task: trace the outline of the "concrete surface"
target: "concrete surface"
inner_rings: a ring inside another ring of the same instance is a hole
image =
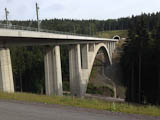
[[[114,113],[105,111],[101,111],[89,109],[78,108],[61,106],[59,105],[49,105],[34,103],[28,103],[12,101],[4,101],[0,100],[0,120],[160,120],[160,117],[156,117],[144,116],[119,113]]]
[[[14,92],[14,86],[13,81],[12,68],[10,54],[10,50],[7,48],[0,48],[0,91],[9,92]]]
[[[40,32],[30,31],[22,30],[4,29],[0,28],[0,47],[18,46],[25,46],[42,45],[52,45],[69,44],[91,43],[108,42],[108,41],[112,42],[116,42],[118,41],[114,39],[100,38],[84,36],[73,35],[61,34],[52,33]]]
[[[62,84],[62,76],[61,65],[60,52],[60,48],[59,46],[56,46],[52,47],[46,48],[44,59],[45,67],[44,66],[45,70],[45,84],[46,94],[49,95],[54,95],[52,94],[61,96],[63,95]]]
[[[78,40],[92,40],[107,41],[116,41],[114,42],[118,41],[114,39],[98,38],[97,37],[81,36],[75,35],[59,34],[53,33],[41,32],[33,31],[21,30],[5,29],[0,28],[0,36],[9,37],[19,37],[24,38],[22,37],[33,38],[44,38],[51,39],[49,38],[54,39],[71,39],[75,40],[73,39]]]

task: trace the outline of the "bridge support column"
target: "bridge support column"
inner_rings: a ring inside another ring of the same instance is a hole
[[[10,50],[7,48],[0,48],[0,91],[9,92],[14,92],[14,85],[13,80],[12,67],[11,63]]]
[[[81,49],[79,44],[77,45],[72,45],[69,52],[69,63],[70,79],[70,86],[71,94],[72,96],[76,96],[81,97],[85,95],[86,91],[87,84],[88,80],[88,75],[89,77],[88,72],[88,45],[86,44],[87,45],[82,45]],[[82,55],[82,59],[81,57]]]
[[[81,45],[81,55],[82,59],[81,57],[82,62],[81,69],[81,95],[84,96],[87,90],[87,86],[89,79],[89,66],[90,68],[89,63],[89,48],[88,44],[83,44],[85,45]],[[93,45],[93,46],[95,50],[95,45]]]
[[[79,44],[77,45],[72,45],[69,51],[69,64],[70,80],[70,87],[71,95],[75,96],[79,96],[81,95],[80,91],[81,77],[81,59],[80,50],[80,46]]]
[[[94,52],[95,46],[95,44],[93,42],[92,44],[88,44],[88,47],[90,48],[88,48],[90,52]]]
[[[88,69],[88,44],[84,44],[86,45],[81,45],[81,55],[82,59],[81,57],[82,63],[81,62],[82,66],[81,64],[82,69]]]
[[[112,59],[112,44],[113,43],[109,42],[109,53]]]
[[[61,64],[60,53],[60,47],[58,46],[53,46],[55,47],[46,48],[44,59],[45,65],[45,78],[46,94],[49,95],[59,95],[59,96],[63,95],[62,82]]]

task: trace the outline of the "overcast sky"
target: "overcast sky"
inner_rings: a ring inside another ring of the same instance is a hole
[[[39,13],[40,19],[62,18],[81,19],[101,19],[99,20],[106,19],[110,19],[114,18],[125,17],[133,15],[138,15],[144,12],[146,13],[150,13],[160,11],[160,0],[0,0],[0,20],[4,20],[5,18],[4,9],[6,6],[10,13],[9,15],[9,19],[20,20],[36,19],[35,9],[35,5],[36,1],[38,3],[40,8]]]

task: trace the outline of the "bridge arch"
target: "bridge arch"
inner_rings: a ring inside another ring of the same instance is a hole
[[[89,79],[91,74],[91,70],[92,72],[94,62],[97,55],[101,48],[102,50],[103,48],[103,51],[105,55],[105,57],[108,63],[111,65],[112,63],[111,57],[109,53],[109,49],[107,48],[106,44],[102,43],[98,44],[95,46],[95,49],[91,59],[92,59],[89,67],[89,72],[88,81]],[[87,81],[87,83],[88,83],[88,82]]]
[[[99,50],[102,49],[105,55],[105,57],[107,61],[106,64],[107,62],[106,67],[109,63],[110,66],[112,63],[112,59],[111,61],[113,49],[114,49],[114,44],[116,43],[109,42],[105,43],[101,42],[103,43],[95,43],[87,44],[81,48],[80,49],[80,44],[72,46],[72,47],[69,52],[69,62],[70,80],[70,85],[71,95],[76,96],[84,96],[87,90],[87,88],[89,80],[93,66],[96,56],[97,55]],[[85,61],[87,62],[84,62]]]
[[[86,93],[89,81],[90,75],[91,75],[91,71],[92,71],[95,59],[97,55],[100,50],[101,49],[102,49],[104,54],[105,54],[105,59],[107,60],[106,64],[107,62],[106,67],[109,63],[110,66],[112,63],[111,57],[110,53],[112,52],[110,52],[108,47],[109,47],[107,44],[103,43],[97,43],[99,44],[94,44],[94,49],[93,51],[89,51],[88,54],[88,69],[81,69],[80,72],[81,70],[80,74],[81,78],[80,76],[80,84],[81,82],[80,88],[80,90],[81,88],[80,93],[76,93],[77,95],[84,96]]]

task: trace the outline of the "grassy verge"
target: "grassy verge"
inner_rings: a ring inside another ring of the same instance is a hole
[[[64,97],[51,96],[51,97],[43,95],[39,95],[26,93],[4,93],[0,92],[0,99],[12,100],[16,100],[30,102],[34,102],[50,104],[58,104],[71,106],[87,108],[90,108],[102,110],[107,110],[117,112],[123,112],[128,113],[139,114],[155,116],[160,116],[160,107],[152,106],[145,106],[135,105],[124,103],[115,103],[109,102],[93,99],[82,99],[78,98],[68,97],[62,96]]]

